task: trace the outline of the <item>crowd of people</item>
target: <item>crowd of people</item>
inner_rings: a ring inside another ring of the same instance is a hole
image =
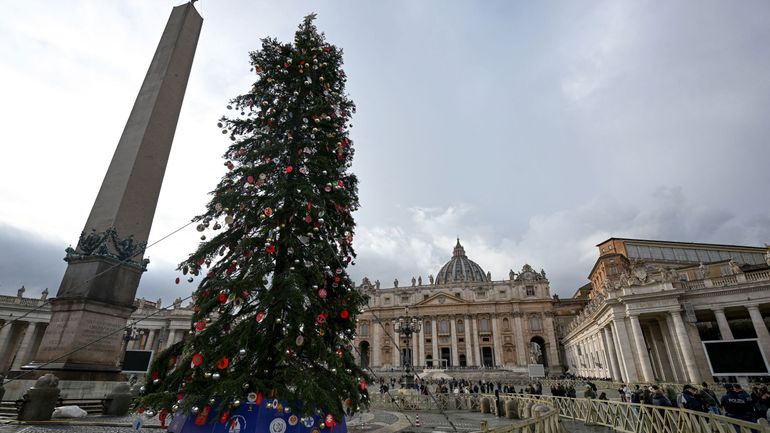
[[[625,385],[618,389],[620,400],[625,402],[638,403],[667,407],[679,407],[701,412],[709,412],[747,421],[754,422],[761,418],[770,419],[770,391],[766,385],[754,385],[749,392],[743,389],[742,385],[737,383],[730,383],[724,384],[724,393],[721,397],[703,381],[700,388],[689,384],[683,386],[683,391],[678,393],[670,384],[664,387],[656,385],[635,385],[633,390]]]
[[[710,412],[746,421],[755,422],[762,417],[770,420],[770,390],[766,384],[754,384],[748,392],[738,383],[723,383],[724,393],[720,395],[705,382],[699,387],[688,384],[679,392],[671,385],[660,386],[655,384],[645,385],[622,386],[617,390],[619,401],[665,407],[677,407],[706,413]],[[442,379],[440,380],[417,380],[415,384],[421,394],[486,394],[511,394],[518,393],[538,396],[544,394],[541,382],[531,382],[518,388],[512,383],[481,381],[474,382],[464,379]],[[556,382],[549,388],[552,396],[575,398],[579,395],[571,379],[563,382]],[[607,392],[598,390],[593,382],[587,380],[581,397],[602,400],[608,400]],[[387,393],[389,389],[397,386],[395,379],[391,379],[389,388],[388,381],[380,379],[380,393]]]

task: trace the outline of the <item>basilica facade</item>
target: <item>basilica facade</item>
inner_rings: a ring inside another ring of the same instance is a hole
[[[366,277],[359,289],[370,295],[368,307],[358,316],[357,335],[353,343],[357,357],[362,366],[377,369],[399,368],[408,362],[418,368],[501,368],[524,372],[529,364],[543,364],[551,373],[562,373],[562,357],[559,349],[558,336],[561,318],[572,318],[582,307],[583,303],[573,301],[561,302],[550,294],[549,282],[543,270],[537,271],[526,263],[518,273],[511,270],[507,279],[496,281],[476,263],[468,258],[459,238],[451,257],[435,277],[431,275],[426,282],[420,277],[404,285],[395,280],[392,287],[382,288],[379,281],[372,282]],[[419,323],[419,331],[409,336],[398,331],[403,323]]]

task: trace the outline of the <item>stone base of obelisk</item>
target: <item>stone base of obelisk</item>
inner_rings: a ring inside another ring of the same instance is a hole
[[[34,369],[41,369],[59,371],[66,371],[68,375],[76,375],[81,372],[90,376],[94,374],[115,374],[120,372],[120,362],[124,331],[127,321],[135,308],[106,303],[90,299],[66,299],[57,298],[51,302],[51,320],[47,328],[35,360],[22,368],[23,370]]]

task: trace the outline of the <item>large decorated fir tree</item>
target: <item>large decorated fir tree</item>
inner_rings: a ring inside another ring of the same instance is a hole
[[[157,355],[138,406],[154,410],[208,411],[225,415],[242,403],[268,404],[275,399],[299,416],[330,415],[339,421],[345,402],[355,409],[361,402],[366,376],[356,364],[349,345],[355,333],[355,316],[367,302],[363,294],[356,290],[346,270],[355,256],[352,246],[354,222],[351,214],[358,206],[356,177],[348,171],[354,151],[347,131],[354,104],[346,96],[341,50],[327,43],[313,24],[314,15],[309,15],[299,27],[293,44],[264,38],[261,50],[249,54],[257,78],[250,91],[231,100],[227,108],[236,113],[222,118],[218,125],[232,141],[224,156],[227,169],[204,213],[196,218],[203,242],[180,267],[184,280],[200,282],[194,294],[194,311],[189,337]]]

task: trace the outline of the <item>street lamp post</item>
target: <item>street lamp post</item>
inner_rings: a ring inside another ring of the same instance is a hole
[[[394,325],[396,331],[399,335],[403,335],[406,340],[406,350],[404,350],[404,358],[403,363],[405,370],[401,383],[403,388],[415,388],[413,373],[411,340],[412,334],[416,334],[420,332],[421,326],[421,319],[418,317],[412,317],[409,313],[409,309],[408,305],[405,309],[405,315],[398,318]]]

